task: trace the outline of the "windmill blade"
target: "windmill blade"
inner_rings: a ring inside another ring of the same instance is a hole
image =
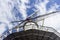
[[[16,26],[11,29],[8,30],[11,31],[13,29],[15,29],[23,27],[23,26],[20,25],[26,21],[23,21]]]
[[[49,17],[55,14],[57,14],[57,12],[60,12],[60,11],[55,11],[53,12],[42,15],[40,15],[38,16],[30,19],[34,20],[38,18],[41,18],[38,20],[41,20],[45,18]]]
[[[13,21],[10,23],[21,22],[25,20],[22,20],[18,21]]]
[[[29,16],[26,18],[33,18],[31,17],[35,16],[35,14],[36,14],[41,10],[37,10]]]
[[[11,31],[12,29],[21,28],[23,26],[20,26],[25,20],[21,21],[12,21],[15,22],[22,22],[20,23],[16,26],[11,29],[8,30]]]
[[[26,21],[25,20],[23,21],[16,26],[17,27],[11,28],[13,29],[18,27],[22,25],[20,24],[22,24]]]
[[[9,30],[9,31],[13,29],[15,29],[19,27],[20,29],[21,24],[26,21],[23,21],[16,26]]]

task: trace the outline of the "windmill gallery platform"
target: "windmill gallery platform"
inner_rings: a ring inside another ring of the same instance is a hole
[[[5,38],[3,39],[6,40],[60,40],[60,37],[58,36],[52,32],[45,31],[34,29],[29,29],[29,30],[18,32],[13,33],[9,35]]]

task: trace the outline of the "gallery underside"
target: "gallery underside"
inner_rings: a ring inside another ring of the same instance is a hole
[[[59,40],[60,38],[59,36],[58,36],[52,32],[45,31],[33,29],[28,30],[19,32],[17,32],[13,33],[9,35],[5,38],[2,40]]]

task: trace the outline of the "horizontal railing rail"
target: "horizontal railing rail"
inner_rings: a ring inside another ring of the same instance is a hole
[[[0,35],[0,38],[1,40],[4,39],[6,37],[11,34],[15,32],[20,32],[20,31],[23,31],[22,27],[20,26],[8,30],[8,31],[5,31],[2,35]],[[44,31],[52,32],[54,33],[60,37],[60,33],[55,30],[54,28],[51,27],[47,27],[47,26],[41,26],[41,25],[39,25],[39,28],[37,28],[37,30],[43,30]],[[27,26],[27,25],[26,25]],[[30,26],[30,25],[29,26]],[[15,30],[15,31],[14,30]],[[13,32],[14,31],[14,32]]]

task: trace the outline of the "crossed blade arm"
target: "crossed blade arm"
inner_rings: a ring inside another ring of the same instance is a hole
[[[57,14],[59,12],[60,12],[60,11],[55,11],[54,12],[43,14],[45,15],[40,15],[36,17],[32,18],[30,18],[30,20],[34,20],[38,18],[41,18],[38,20],[41,20],[51,16],[52,15]],[[13,21],[10,23],[21,22],[17,25],[20,25],[26,21],[27,20],[22,20],[18,21]],[[28,18],[36,14],[37,12],[38,14],[38,11],[36,12],[30,16]],[[14,27],[17,28],[17,27],[18,26]],[[13,29],[14,29],[14,28],[13,27]]]

